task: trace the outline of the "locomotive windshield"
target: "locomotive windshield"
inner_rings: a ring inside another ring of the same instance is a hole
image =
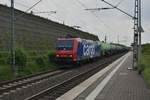
[[[56,49],[59,50],[72,50],[73,46],[73,40],[58,40],[57,42]]]

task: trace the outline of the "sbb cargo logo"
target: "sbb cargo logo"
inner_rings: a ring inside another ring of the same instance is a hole
[[[84,45],[83,48],[83,55],[86,56],[90,56],[92,58],[94,56],[95,52],[95,46],[93,45]]]

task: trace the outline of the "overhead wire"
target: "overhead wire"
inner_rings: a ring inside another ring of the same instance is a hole
[[[62,9],[59,9],[59,12],[63,14],[62,15],[64,15],[64,13],[68,13],[68,12],[65,7],[61,7],[63,6],[59,4],[55,1],[53,0],[51,0],[52,3],[58,7]],[[63,19],[63,23],[64,25],[65,20],[64,22],[65,19],[64,18],[60,17],[59,19],[59,17],[57,16],[60,21],[60,19],[61,18],[62,19]],[[65,16],[63,16],[63,17],[64,17]],[[62,21],[62,20],[61,20],[61,21]]]
[[[81,25],[82,23],[82,27],[80,27],[86,31],[90,32],[89,31],[89,29],[88,31],[87,26],[89,26],[89,23],[88,25],[86,20],[85,22],[85,18],[80,17],[76,17],[76,16],[75,14],[75,18],[78,18],[79,21],[78,21]],[[72,0],[72,5],[76,5],[74,6],[80,9],[80,11],[77,12],[79,13],[85,13],[79,8],[82,7],[78,4],[80,3],[75,2],[77,1]],[[82,15],[81,14],[81,16],[82,16]],[[85,28],[83,28],[83,27],[84,27]]]
[[[120,4],[121,6],[121,2],[122,3],[126,0],[120,0],[116,5],[117,8]]]
[[[38,7],[39,12],[38,10],[38,12],[34,12],[32,13],[37,15],[48,19],[51,20],[49,17],[51,14],[51,16],[54,15],[57,13],[56,10],[51,10],[52,6],[51,8],[51,5],[47,5],[49,4],[48,1],[50,0],[43,0],[40,4],[40,8],[42,5],[42,8],[44,7],[44,9],[39,9]],[[44,5],[45,6],[43,6],[43,5]],[[35,10],[35,9],[34,8],[34,10]],[[53,16],[53,17],[54,17],[55,16]]]
[[[56,1],[52,0],[51,1],[52,3],[58,7],[62,8],[60,9],[64,11],[63,12],[65,11],[65,13],[69,14],[69,12],[67,8],[62,7],[62,5],[58,4]],[[81,20],[79,22],[83,24],[85,26],[86,23],[82,20],[78,18],[78,20]],[[69,18],[72,20],[74,20],[74,18],[72,17]],[[67,12],[66,13],[66,11],[67,11]]]
[[[16,2],[14,3],[21,6],[25,8],[29,8],[30,7],[26,5],[17,1],[13,1]],[[35,11],[38,11],[36,8]]]
[[[115,33],[112,34],[121,33],[119,32],[118,31],[113,29],[107,24],[102,20],[103,19],[98,16],[98,15],[91,11],[91,14],[92,12],[94,16],[95,14],[95,16],[99,21],[100,19],[100,21],[108,30],[112,31],[111,33],[111,35],[113,31]],[[78,1],[79,4],[80,2],[80,6],[81,5],[86,8],[84,9],[88,9],[87,8],[85,4],[83,4],[80,0],[76,0]],[[123,0],[121,1],[116,5],[118,6],[122,3],[124,3],[122,2],[126,0]]]
[[[108,25],[103,22],[105,21],[102,21],[100,17],[95,14],[94,12],[90,11],[98,20],[99,21],[100,19],[100,21],[105,27],[114,32],[114,30],[109,27],[111,26],[108,26]],[[75,0],[86,9],[89,7],[85,7],[87,6],[80,1],[78,0]]]
[[[85,21],[82,19],[77,18],[81,21],[79,22],[82,22],[86,30],[87,30],[87,27],[89,27],[89,25],[92,27],[94,28],[92,29],[96,28],[92,26],[89,24],[87,25],[87,21]],[[85,6],[80,4],[76,1],[74,0],[73,0],[75,2],[73,4],[79,7],[80,8],[81,7],[86,8],[82,6]],[[82,11],[82,13],[83,13],[83,12]],[[92,16],[93,16],[93,15],[92,14]],[[84,25],[84,23],[85,23],[85,24]],[[88,30],[88,31],[89,31],[90,30]]]
[[[40,0],[34,4],[25,11],[26,13],[32,9],[42,1],[43,0]],[[64,7],[62,7],[55,2],[56,1],[50,0],[56,5],[57,5],[66,11],[68,10],[64,9]],[[27,7],[27,6],[18,2],[15,2],[18,4],[22,6]],[[82,3],[79,1],[81,5],[85,8],[87,7]],[[98,16],[93,13],[95,16],[96,17],[98,18]],[[20,17],[24,14],[22,14],[18,17]],[[106,26],[105,23],[104,25]],[[72,18],[71,17],[71,19],[72,19]],[[83,23],[83,22],[82,21],[82,23]],[[108,27],[108,26],[107,25],[107,27]]]
[[[94,12],[90,11],[90,12],[92,15],[92,16],[96,17],[97,21],[97,24],[100,24],[100,27],[102,23],[103,25],[103,26],[109,30],[113,31],[115,30],[113,30],[102,21],[99,17],[100,16],[97,16]],[[79,4],[81,5],[79,6],[81,6],[85,9],[87,9],[87,6],[80,1],[78,0],[75,1]],[[93,28],[97,29],[95,30],[101,30],[97,33],[94,33],[101,37],[99,34],[99,32],[103,33],[102,29],[94,27],[96,26],[94,24]]]
[[[23,16],[23,15],[32,9],[39,4],[42,0],[40,0],[34,4],[26,10],[24,11],[25,13],[23,13],[17,16],[16,19],[17,19]]]
[[[97,18],[97,20],[101,22],[99,23],[101,23],[108,29],[114,32],[113,28],[112,30],[111,27],[104,22],[100,17],[93,12],[90,12]],[[25,11],[26,12],[27,12],[35,7],[38,3],[42,1],[43,0],[39,0],[39,1]],[[87,8],[87,6],[80,1],[78,0],[76,0],[82,7]],[[117,5],[118,6],[125,0],[121,0]],[[65,9],[63,10],[68,11],[63,7],[62,7],[59,5],[58,6],[62,8],[60,9]],[[51,0],[51,1],[57,5],[57,3],[53,0]]]
[[[69,14],[70,14],[70,10],[69,12],[70,8],[66,8],[61,5],[63,4],[58,4],[56,1],[52,0],[50,1],[52,1],[55,6],[56,4],[56,6],[61,8],[60,11],[61,9],[64,13],[62,13],[63,16],[65,12],[66,13]],[[69,16],[69,19],[73,21],[76,19],[76,16]],[[79,19],[77,19],[81,21],[79,21],[80,25],[82,22],[82,25],[86,25],[86,24],[83,20]],[[69,27],[70,26],[71,26],[71,27],[75,25],[70,25],[72,24],[74,23],[70,23]],[[87,31],[82,28],[84,27],[81,27],[83,31]],[[65,22],[65,24],[66,24],[66,23]]]
[[[40,0],[34,4],[25,11],[26,12],[27,12],[32,9],[39,4],[42,0]]]

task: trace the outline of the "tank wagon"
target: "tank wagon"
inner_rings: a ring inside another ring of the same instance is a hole
[[[79,38],[59,38],[57,39],[56,48],[56,58],[57,62],[74,63],[79,63],[86,60],[87,61],[94,59],[99,57],[112,55],[118,53],[123,52],[127,50],[126,48],[127,47],[119,44],[109,43],[108,43],[97,41],[88,40]]]

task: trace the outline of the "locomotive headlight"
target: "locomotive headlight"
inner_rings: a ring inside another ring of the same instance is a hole
[[[59,57],[59,55],[56,55],[56,57]]]
[[[69,57],[72,57],[72,55],[69,55]]]

